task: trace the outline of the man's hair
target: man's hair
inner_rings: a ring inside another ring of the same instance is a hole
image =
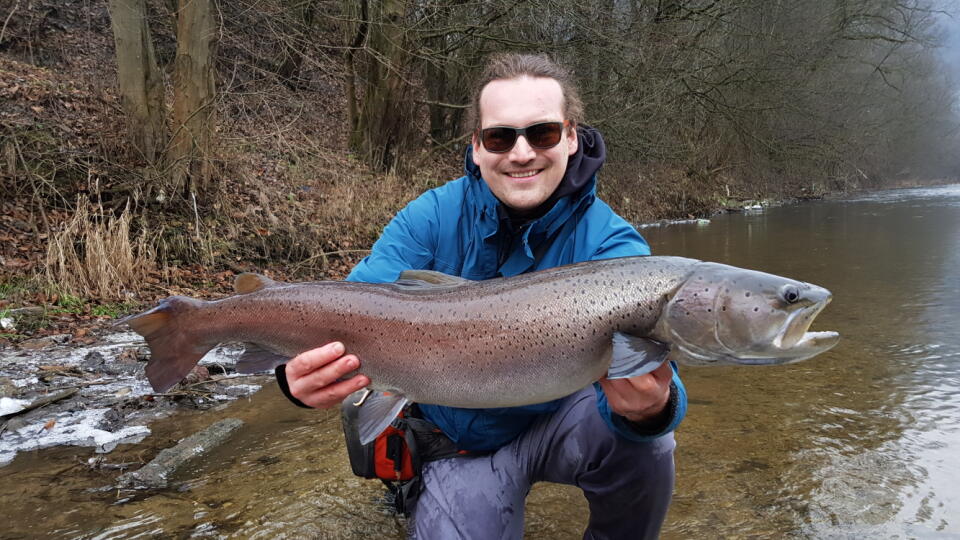
[[[513,79],[525,76],[533,78],[549,78],[557,81],[561,87],[563,98],[564,119],[570,121],[572,126],[582,123],[583,107],[576,85],[570,72],[545,55],[513,53],[502,53],[493,56],[489,59],[480,76],[475,82],[468,111],[467,121],[471,131],[481,129],[480,96],[484,88],[492,81]]]

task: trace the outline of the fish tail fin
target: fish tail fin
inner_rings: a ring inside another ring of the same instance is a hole
[[[205,302],[187,297],[173,296],[160,301],[157,306],[145,312],[122,319],[118,324],[127,324],[147,341],[151,354],[146,367],[146,373],[153,389],[158,392],[164,392],[182,380],[208,351],[214,347],[217,343],[209,343],[198,336],[188,323],[186,315],[190,312],[201,308]]]

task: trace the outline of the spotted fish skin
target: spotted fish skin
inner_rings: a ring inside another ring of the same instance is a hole
[[[373,389],[397,393],[414,402],[473,408],[517,406],[548,401],[570,394],[605,375],[619,356],[616,343],[627,343],[624,354],[644,357],[659,346],[665,351],[678,342],[713,339],[695,324],[689,337],[673,331],[689,319],[702,324],[713,313],[726,315],[737,307],[730,299],[711,299],[715,308],[696,306],[696,300],[710,295],[710,275],[728,273],[755,290],[755,299],[772,287],[780,296],[784,287],[806,287],[820,310],[830,295],[823,289],[772,275],[679,257],[630,257],[581,263],[513,277],[474,282],[452,278],[443,284],[414,281],[380,284],[333,281],[285,284],[247,275],[246,292],[211,302],[172,296],[152,310],[123,320],[146,338],[153,354],[146,370],[153,387],[161,392],[180,381],[209,349],[222,342],[246,342],[265,352],[259,357],[278,363],[299,353],[338,340],[361,359],[360,371],[371,379]],[[696,343],[683,349],[696,351],[694,357],[674,351],[675,360],[697,363],[738,363],[737,351],[702,352],[718,345]],[[762,360],[755,345],[746,363],[778,363],[778,359]],[[724,320],[707,321],[707,327],[722,327]],[[777,317],[754,310],[755,316]],[[682,309],[671,308],[674,299]]]

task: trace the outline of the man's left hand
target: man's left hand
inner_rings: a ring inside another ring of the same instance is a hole
[[[643,423],[652,421],[662,414],[669,400],[671,383],[673,371],[669,362],[666,362],[650,373],[635,377],[622,379],[613,379],[601,378],[599,382],[606,396],[611,409],[616,413],[635,423]]]

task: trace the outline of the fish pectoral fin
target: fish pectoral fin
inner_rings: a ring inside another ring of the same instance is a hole
[[[394,283],[404,286],[428,287],[433,286],[453,286],[471,283],[471,281],[457,276],[454,276],[440,272],[427,270],[406,270],[400,273],[398,280]]]
[[[615,331],[613,338],[612,360],[607,375],[608,379],[626,378],[639,376],[653,371],[665,361],[670,350],[668,345],[649,338],[633,336]]]
[[[239,373],[248,374],[271,370],[282,364],[288,363],[290,357],[269,351],[254,343],[245,343],[245,350],[237,360],[236,364],[236,368]]]
[[[402,394],[379,392],[373,392],[358,406],[353,404],[357,401],[352,393],[343,404],[344,407],[357,407],[356,426],[362,444],[366,444],[372,441],[385,430],[399,413],[410,401]]]

